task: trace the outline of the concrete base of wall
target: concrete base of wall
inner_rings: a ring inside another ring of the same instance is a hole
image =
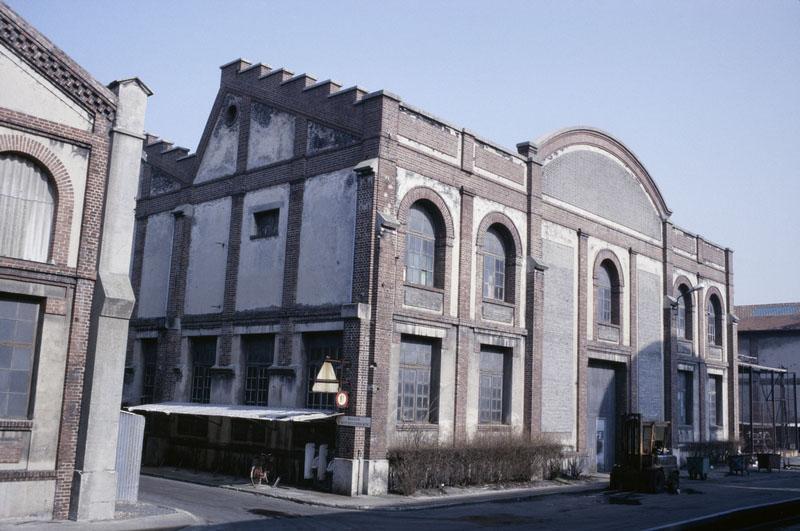
[[[0,518],[12,518],[27,517],[37,519],[52,519],[55,487],[55,480],[48,480],[44,481],[17,481],[0,483]]]
[[[85,471],[76,471],[73,478],[72,493],[72,499],[70,519],[79,521],[94,520],[105,520],[114,519],[117,488],[116,472],[112,470],[91,472]]]
[[[333,491],[338,494],[353,496],[364,494],[369,495],[382,495],[388,492],[388,477],[389,467],[388,460],[384,459],[371,460],[335,458],[333,469]]]

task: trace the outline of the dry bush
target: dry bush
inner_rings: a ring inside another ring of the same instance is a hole
[[[389,478],[391,490],[407,495],[421,489],[445,486],[461,486],[508,482],[528,482],[546,475],[551,462],[561,462],[561,446],[547,439],[527,440],[523,436],[505,435],[482,435],[469,442],[447,447],[439,446],[424,437],[407,437],[405,441],[388,452],[390,471]]]

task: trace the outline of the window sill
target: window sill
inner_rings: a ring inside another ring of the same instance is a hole
[[[513,429],[512,425],[504,423],[499,423],[495,424],[489,423],[480,424],[480,422],[477,426],[477,431],[492,431],[505,432],[510,431]]]
[[[512,309],[516,308],[516,304],[508,301],[483,297],[481,302],[507,307]]]
[[[254,235],[250,235],[250,240],[266,240],[273,239],[278,237],[278,234],[274,234],[276,235],[264,236]]]
[[[396,431],[439,431],[439,425],[435,423],[408,423],[398,422],[396,425]]]
[[[31,431],[33,427],[33,421],[26,419],[4,419],[0,418],[0,430],[27,431]]]
[[[445,289],[420,284],[416,284],[408,282],[404,282],[403,285],[406,287],[408,287],[428,291],[439,294],[444,294]]]

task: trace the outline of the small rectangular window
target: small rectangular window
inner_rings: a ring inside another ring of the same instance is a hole
[[[708,404],[707,404],[709,423],[710,426],[722,426],[723,422],[722,401],[722,377],[718,375],[710,375],[708,379]]]
[[[405,337],[401,342],[397,397],[397,418],[398,422],[419,423],[437,423],[438,371],[439,358],[437,346],[434,342],[426,339]]]
[[[279,231],[279,209],[270,209],[253,213],[255,226],[254,238],[268,238],[277,236]]]
[[[680,425],[693,425],[693,371],[678,371],[678,391],[677,395],[678,407],[678,421]]]
[[[155,380],[157,361],[157,339],[143,339],[141,342],[141,351],[143,363],[143,369],[142,390],[141,403],[145,404],[152,403],[154,399]]]
[[[214,365],[216,358],[216,346],[217,340],[216,336],[209,336],[205,337],[191,338],[192,373],[191,390],[191,401],[199,403],[210,403],[211,379],[210,368]]]
[[[246,365],[244,404],[266,406],[268,402],[268,388],[269,384],[268,369],[272,364],[274,356],[274,336],[267,334],[242,335],[241,343]]]
[[[509,387],[510,381],[509,377],[510,369],[509,365],[510,359],[510,354],[507,349],[492,347],[482,347],[480,352],[479,377],[479,424],[501,424],[506,422],[508,417]]]

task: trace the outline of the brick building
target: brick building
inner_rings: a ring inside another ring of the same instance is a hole
[[[102,85],[0,1],[0,517],[113,518],[116,494],[115,453],[128,321],[134,302],[129,276],[136,184],[140,166],[144,112],[149,90],[135,78]]]
[[[350,398],[345,420],[320,420],[335,427],[333,489],[348,494],[384,492],[387,485],[386,448],[420,433],[445,445],[487,434],[550,435],[587,458],[590,469],[609,470],[614,460],[615,423],[620,412],[640,412],[648,419],[673,419],[676,443],[736,436],[736,345],[730,314],[733,297],[732,252],[673,225],[664,199],[642,163],[619,141],[599,130],[583,127],[567,129],[509,150],[412,106],[387,91],[370,92],[239,60],[221,67],[221,85],[196,154],[151,137],[138,201],[133,279],[139,302],[131,329],[125,401],[180,402],[141,408],[152,412],[187,407],[181,403],[251,404],[273,418],[281,410],[334,409],[330,397],[309,392],[314,375],[326,355],[337,360],[337,374]],[[226,449],[245,438],[230,418],[210,423],[161,428],[159,443],[192,446],[204,436]],[[268,429],[251,433],[249,442],[274,442]]]

